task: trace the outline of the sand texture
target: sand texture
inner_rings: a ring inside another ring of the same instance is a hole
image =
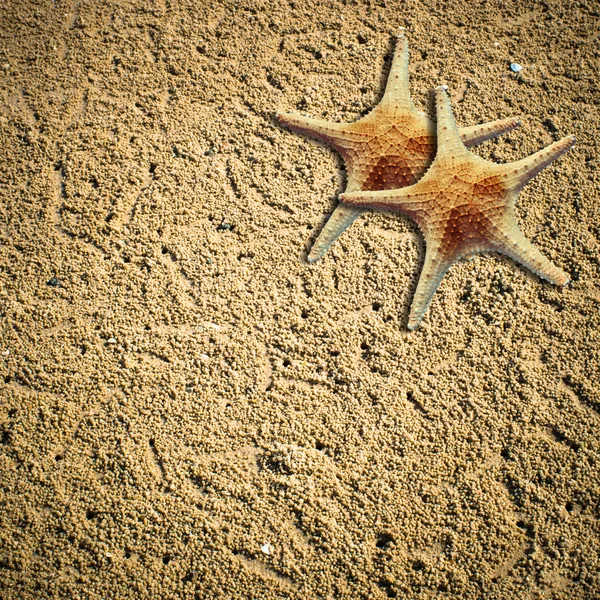
[[[572,600],[600,598],[600,358],[599,2],[334,1],[166,0],[7,0],[0,9],[0,595],[1,599],[349,599]],[[445,83],[459,127],[518,115],[522,126],[472,150],[489,161],[514,162],[571,133],[578,144],[529,183],[518,196],[517,221],[525,236],[572,280],[566,287],[554,286],[501,255],[489,253],[455,263],[442,281],[418,331],[407,331],[407,318],[426,250],[416,224],[399,214],[366,211],[318,262],[309,265],[306,254],[345,187],[343,161],[331,148],[282,127],[273,116],[279,110],[335,121],[353,121],[378,103],[385,84],[395,34],[403,26],[409,43],[411,93],[416,106],[434,115],[433,87]]]

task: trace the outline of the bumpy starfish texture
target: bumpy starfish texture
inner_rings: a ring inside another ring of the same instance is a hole
[[[408,68],[408,44],[401,33],[397,43],[384,95],[379,104],[367,115],[353,123],[336,123],[310,118],[297,114],[276,113],[281,123],[333,146],[343,156],[347,171],[347,191],[392,189],[412,185],[423,175],[433,160],[436,146],[435,125],[423,112],[417,110],[410,98]],[[308,256],[308,262],[318,261],[346,228],[364,211],[353,206],[338,204],[314,244]],[[470,146],[511,130],[520,124],[518,118],[510,118],[459,129],[461,138],[466,145]]]
[[[515,214],[516,199],[523,186],[544,168],[571,148],[575,142],[574,135],[564,138],[528,157],[514,163],[498,164],[487,161],[467,150],[457,129],[448,97],[442,88],[436,88],[438,150],[434,161],[425,175],[413,186],[387,191],[358,191],[341,195],[340,200],[353,206],[402,212],[415,220],[424,234],[426,245],[425,261],[413,300],[408,325],[411,330],[418,327],[442,278],[453,262],[466,255],[489,250],[505,254],[553,284],[564,285],[570,280],[567,274],[553,264],[534,246],[527,240],[518,227]]]

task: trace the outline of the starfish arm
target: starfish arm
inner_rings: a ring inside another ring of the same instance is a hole
[[[309,263],[313,263],[319,260],[339,237],[364,211],[363,209],[339,203],[316,239],[307,258]]]
[[[422,187],[418,181],[416,184],[402,188],[387,190],[345,192],[338,197],[342,203],[359,208],[370,208],[384,210],[392,210],[404,212],[409,214],[428,199],[428,195],[426,190],[421,191]]]
[[[430,304],[433,296],[445,274],[453,262],[443,255],[438,245],[427,245],[425,259],[424,263],[413,299],[407,326],[409,330],[415,330],[420,324],[426,311]]]
[[[518,227],[514,217],[508,219],[508,224],[504,226],[499,239],[495,241],[493,249],[508,256],[534,273],[553,284],[558,285],[566,285],[570,279],[566,273],[555,265],[536,248],[523,234]]]
[[[400,108],[416,111],[414,104],[410,95],[408,66],[409,62],[409,56],[408,43],[403,33],[399,33],[397,40],[391,67],[387,80],[385,91],[380,104],[388,104]]]
[[[520,125],[520,119],[516,117],[512,117],[467,127],[463,127],[459,128],[459,134],[463,142],[466,147],[477,145],[487,140],[509,132]]]
[[[570,135],[519,161],[503,165],[500,170],[503,174],[504,183],[510,189],[516,192],[520,191],[528,182],[547,166],[569,150],[575,143],[575,137]]]
[[[470,154],[463,143],[456,124],[449,99],[443,87],[436,87],[437,138],[438,144],[436,160],[449,157],[454,158],[459,155],[468,155]]]
[[[330,122],[323,120],[306,117],[297,113],[287,113],[277,112],[275,116],[279,122],[295,130],[330,144],[338,148],[343,146],[342,141],[347,139],[347,124]]]

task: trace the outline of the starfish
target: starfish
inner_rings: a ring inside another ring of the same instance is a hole
[[[425,260],[413,300],[407,327],[412,330],[418,327],[444,274],[455,261],[462,257],[488,250],[503,253],[553,284],[564,285],[569,282],[569,276],[544,256],[520,231],[515,217],[515,204],[520,190],[539,172],[571,148],[575,142],[574,136],[568,136],[519,161],[506,164],[497,164],[483,159],[467,150],[455,122],[450,103],[444,89],[436,88],[437,126],[438,147],[435,159],[426,174],[414,185],[400,189],[376,191],[358,191],[342,194],[340,200],[345,203],[363,208],[374,208],[401,212],[414,219],[424,234],[426,245]]]
[[[343,157],[347,172],[347,191],[392,189],[412,185],[424,174],[434,158],[436,144],[434,123],[426,114],[416,109],[410,97],[408,67],[408,43],[401,32],[397,43],[384,94],[379,104],[367,115],[352,123],[337,123],[305,117],[299,114],[278,112],[276,116],[281,123],[333,146]],[[316,240],[308,256],[308,262],[313,263],[320,259],[342,233],[364,211],[354,206],[338,204]],[[471,146],[511,130],[520,124],[518,118],[509,118],[459,129],[461,137],[466,145]]]

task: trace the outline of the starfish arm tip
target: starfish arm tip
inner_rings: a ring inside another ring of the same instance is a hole
[[[561,286],[565,286],[570,283],[570,279],[569,275],[562,270],[550,262],[544,271],[538,269],[537,274],[543,279],[544,279],[553,285]]]
[[[409,44],[402,30],[398,30],[396,37],[395,48],[393,54],[392,62],[389,73],[384,93],[382,98],[380,104],[393,106],[410,111],[417,111],[410,95],[409,86],[409,73],[408,69],[409,57]]]
[[[560,269],[557,269],[557,271],[553,277],[551,282],[556,285],[564,286],[570,283],[570,279],[569,275]]]
[[[506,128],[504,129],[504,133],[507,133],[522,125],[522,122],[520,117],[509,117],[502,121],[506,124]]]
[[[276,119],[280,124],[288,126],[290,123],[290,118],[293,114],[280,111],[279,110],[274,113],[275,120]]]
[[[512,231],[506,231],[502,234],[503,238],[500,242],[494,249],[508,256],[542,279],[543,279],[554,285],[565,286],[570,282],[570,278],[568,274],[556,265],[548,258],[517,229],[513,227]]]
[[[491,129],[497,126],[502,133],[508,133],[516,128],[521,126],[522,122],[520,117],[507,117],[507,118],[492,122],[489,125],[490,129]]]
[[[308,254],[307,259],[308,263],[314,263],[321,259],[327,251],[350,225],[364,212],[361,208],[346,205],[340,202],[332,213],[314,242]]]
[[[519,117],[509,117],[468,127],[460,127],[459,133],[465,146],[470,147],[476,145],[494,137],[508,133],[521,125],[521,121]]]
[[[418,328],[420,324],[422,319],[420,317],[416,317],[412,315],[409,318],[407,325],[407,329],[410,331],[414,331]]]
[[[297,112],[292,111],[290,112],[286,112],[278,110],[275,114],[276,119],[283,124],[292,126],[297,123],[306,121],[308,118]]]
[[[504,178],[514,190],[520,191],[528,182],[550,164],[564,154],[574,146],[576,141],[574,135],[569,135],[540,150],[537,152],[519,161],[507,164],[502,167],[504,171]]]

